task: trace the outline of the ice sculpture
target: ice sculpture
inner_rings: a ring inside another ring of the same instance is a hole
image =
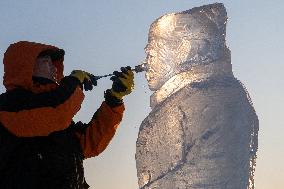
[[[141,124],[136,145],[136,163],[139,189],[239,189],[254,188],[253,176],[257,149],[258,119],[246,90],[242,83],[233,76],[230,57],[230,52],[225,43],[227,15],[224,4],[216,3],[191,9],[183,12],[164,15],[156,20],[150,27],[148,43],[145,49],[147,56],[146,61],[148,68],[146,75],[150,89],[154,92],[151,98],[151,112]]]

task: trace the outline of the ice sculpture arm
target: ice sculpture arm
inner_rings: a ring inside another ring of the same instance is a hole
[[[177,106],[173,106],[169,105],[169,106],[161,111],[153,112],[145,119],[141,125],[136,144],[136,161],[139,186],[149,185],[162,177],[172,170],[183,161],[184,144],[185,142],[183,138],[184,134],[182,122],[183,116]]]

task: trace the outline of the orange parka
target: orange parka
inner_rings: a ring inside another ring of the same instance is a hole
[[[41,159],[34,169],[39,169],[45,176],[53,173],[42,171],[49,166],[60,164],[65,165],[64,161],[69,158],[71,164],[77,161],[77,159],[83,159],[95,156],[101,153],[107,146],[113,137],[118,126],[121,121],[124,108],[124,104],[119,104],[115,106],[110,106],[107,102],[103,102],[92,118],[90,122],[85,124],[81,122],[75,123],[72,119],[79,110],[83,101],[84,97],[79,81],[75,78],[71,76],[63,77],[63,59],[53,63],[57,68],[57,75],[59,83],[45,82],[47,83],[37,82],[32,80],[33,69],[36,59],[40,52],[49,49],[56,49],[58,47],[25,41],[23,41],[10,45],[4,55],[4,84],[7,91],[0,96],[0,157],[5,151],[11,154],[5,154],[1,160],[6,157],[9,161],[11,165],[2,165],[5,163],[0,162],[0,179],[13,177],[9,166],[13,168],[13,164],[17,164],[16,170],[20,165],[16,162],[11,162],[13,158],[9,158],[12,154],[23,153],[24,158],[18,157],[14,157],[14,161],[22,161],[27,157],[33,160],[33,154]],[[36,177],[38,181],[28,187],[41,187],[50,180]],[[52,154],[60,153],[67,159],[58,158],[54,158]],[[50,158],[51,162],[42,163],[42,159],[45,158],[43,154]],[[69,184],[68,188],[77,188],[78,183]],[[74,165],[74,170],[70,168],[67,172],[73,171],[78,169],[78,165]],[[83,169],[81,160],[79,160],[79,169]],[[0,188],[5,188],[5,184],[0,182]],[[69,177],[68,173],[64,173],[62,177]],[[56,179],[61,177],[59,172]],[[68,156],[78,157],[72,159]],[[19,177],[24,176],[19,173]],[[30,165],[34,166],[35,162]],[[62,184],[61,188],[64,188]]]

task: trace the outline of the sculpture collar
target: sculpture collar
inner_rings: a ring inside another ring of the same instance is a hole
[[[167,97],[169,97],[181,89],[190,84],[194,82],[199,82],[213,77],[220,76],[233,76],[231,63],[227,60],[228,61],[217,61],[212,63],[200,65],[201,64],[193,65],[189,71],[180,73],[176,75],[171,78],[158,90],[151,95],[150,100],[150,106],[152,109],[157,105],[164,101]]]

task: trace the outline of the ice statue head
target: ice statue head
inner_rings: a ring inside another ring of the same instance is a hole
[[[151,24],[149,32],[148,43],[145,49],[147,56],[146,61],[148,69],[146,75],[150,89],[154,91],[159,89],[168,79],[179,73],[189,71],[192,65],[213,63],[224,55],[227,49],[225,42],[227,15],[226,10],[223,4],[219,3],[216,3],[191,9],[183,12],[164,15]]]

